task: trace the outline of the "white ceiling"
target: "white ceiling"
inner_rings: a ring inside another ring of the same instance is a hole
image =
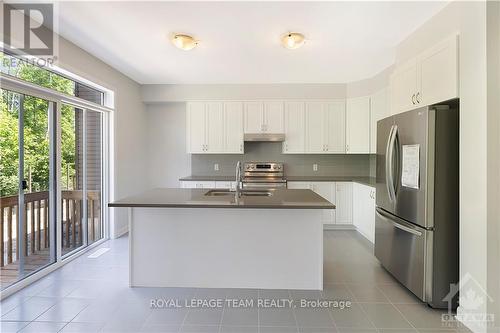
[[[394,60],[395,46],[419,26],[446,5],[446,2],[373,2],[59,2],[59,33],[66,38],[141,84],[181,83],[185,84],[240,83],[342,83],[355,81],[371,77],[392,64]],[[200,46],[188,52],[177,49],[169,42],[169,35],[175,32],[191,34],[201,41]],[[303,32],[309,40],[305,46],[297,50],[287,50],[280,45],[280,36],[289,31]]]

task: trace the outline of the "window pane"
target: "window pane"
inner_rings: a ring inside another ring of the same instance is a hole
[[[88,205],[88,243],[90,244],[104,237],[103,231],[101,202],[102,194],[102,143],[102,113],[87,110],[86,117],[86,154],[87,164],[86,171],[87,175],[86,180],[86,184]]]
[[[50,144],[49,121],[49,108],[54,106],[46,100],[34,97],[14,93],[2,90],[2,108],[0,120],[0,130],[1,134],[0,147],[1,204],[0,209],[0,244],[1,288],[3,289],[53,262],[55,258],[51,253],[54,248],[55,241],[49,234],[50,225],[49,196],[50,172],[49,164],[50,160],[49,148]],[[22,192],[19,188],[19,179],[22,175]],[[19,134],[20,124],[23,130]]]
[[[35,84],[61,92],[69,95],[78,97],[91,102],[102,105],[104,93],[100,91],[56,73],[29,61],[25,60],[0,52],[1,66],[1,72]]]
[[[62,205],[61,210],[62,214],[61,218],[62,224],[62,253],[65,255],[84,245],[83,204],[83,111],[74,107],[63,104],[61,107],[61,117],[60,121],[61,129],[61,182]]]
[[[0,281],[2,290],[9,286],[18,280],[18,270],[16,266],[18,261],[17,246],[19,182],[19,123],[21,95],[4,90],[0,90],[2,95],[0,121],[0,202],[2,227],[1,248],[1,270]]]

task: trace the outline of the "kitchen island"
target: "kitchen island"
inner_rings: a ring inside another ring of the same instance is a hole
[[[139,195],[126,198],[110,203],[108,207],[129,207],[130,286],[156,287],[239,288],[279,289],[323,289],[323,229],[321,215],[322,209],[335,209],[335,206],[310,190],[279,189],[270,191],[242,191],[238,196],[233,192],[221,190],[162,188],[148,191]]]

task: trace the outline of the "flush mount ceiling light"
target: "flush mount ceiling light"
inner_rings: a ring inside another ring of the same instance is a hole
[[[178,48],[184,50],[190,50],[197,46],[199,42],[199,41],[196,40],[191,36],[183,34],[174,34],[171,39],[172,43]]]
[[[289,49],[295,49],[299,48],[304,45],[305,41],[305,38],[303,34],[294,32],[290,32],[281,37],[281,41],[283,46]]]

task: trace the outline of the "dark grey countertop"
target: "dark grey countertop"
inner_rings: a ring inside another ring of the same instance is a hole
[[[272,190],[273,195],[264,197],[258,196],[245,196],[238,199],[237,201],[234,195],[222,196],[205,196],[209,189],[156,188],[145,192],[138,195],[132,196],[109,203],[108,207],[140,207],[163,208],[229,208],[278,209],[335,209],[335,206],[317,194],[310,190],[292,189],[280,189]]]
[[[365,185],[375,187],[376,183],[375,177],[344,176],[286,176],[287,181],[294,181],[327,182],[346,181],[346,182],[350,181],[359,183]],[[234,181],[236,177],[232,176],[200,176],[189,176],[183,177],[178,180],[182,181]]]

